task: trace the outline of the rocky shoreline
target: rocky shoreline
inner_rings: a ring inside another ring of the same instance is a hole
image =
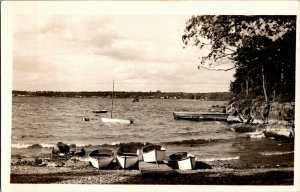
[[[264,102],[260,102],[254,99],[252,100],[237,100],[236,98],[229,101],[229,107],[225,110],[230,112],[227,122],[231,124],[231,130],[241,133],[254,133],[248,137],[256,138],[267,137],[277,139],[283,139],[294,140],[295,136],[295,126],[294,122],[295,118],[295,102],[285,102],[287,103],[271,102],[266,103]]]
[[[229,123],[231,122],[247,123],[262,124],[266,123],[269,124],[276,124],[289,125],[294,124],[295,116],[295,102],[264,102],[257,99],[249,100],[241,100],[234,98],[228,102],[228,106],[226,112],[231,114],[231,117],[239,117],[239,119],[234,119],[231,121],[229,118]]]

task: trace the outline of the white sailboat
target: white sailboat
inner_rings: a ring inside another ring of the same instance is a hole
[[[113,112],[113,105],[114,89],[114,80],[113,82],[113,89],[111,99],[112,97],[112,101],[111,114],[111,118],[101,118],[102,122],[107,123],[115,123],[126,124],[130,124],[134,122],[132,120],[124,119],[119,119],[113,118],[112,114]]]

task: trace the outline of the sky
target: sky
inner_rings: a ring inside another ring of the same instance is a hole
[[[234,70],[227,72],[219,71],[210,71],[203,69],[198,70],[199,57],[207,54],[208,50],[202,50],[192,46],[184,48],[181,38],[184,33],[185,24],[192,15],[109,15],[73,15],[29,13],[13,16],[13,90],[42,91],[112,91],[112,82],[115,81],[115,91],[155,91],[159,90],[165,92],[218,92],[229,91],[229,84],[233,77]]]

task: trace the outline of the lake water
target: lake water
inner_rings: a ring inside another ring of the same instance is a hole
[[[141,99],[140,102],[133,102],[129,99],[114,99],[114,104],[113,117],[123,119],[133,119],[134,123],[129,125],[123,124],[106,124],[101,121],[100,117],[110,117],[111,103],[111,99],[91,98],[62,98],[40,97],[13,97],[12,114],[12,155],[19,154],[30,156],[34,156],[51,154],[51,147],[58,142],[63,142],[67,144],[75,144],[78,146],[83,146],[87,151],[101,147],[105,147],[116,149],[120,143],[131,143],[140,147],[146,143],[155,143],[162,144],[166,149],[166,154],[182,151],[187,151],[194,154],[198,160],[210,161],[225,160],[239,161],[245,164],[269,164],[276,165],[293,164],[294,148],[294,142],[290,141],[274,140],[268,138],[252,139],[248,138],[246,134],[233,132],[227,122],[211,121],[204,121],[200,122],[180,120],[173,119],[173,111],[201,111],[205,112],[210,111],[212,105],[224,105],[224,102],[212,101],[184,100],[158,99]],[[109,113],[101,114],[96,114],[91,111],[104,108]],[[91,121],[82,121],[82,117],[88,117]]]

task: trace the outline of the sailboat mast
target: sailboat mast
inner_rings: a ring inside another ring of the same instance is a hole
[[[114,81],[113,79],[113,84],[112,97],[112,104],[111,113],[111,117],[112,119],[113,106],[113,102],[114,88]]]

